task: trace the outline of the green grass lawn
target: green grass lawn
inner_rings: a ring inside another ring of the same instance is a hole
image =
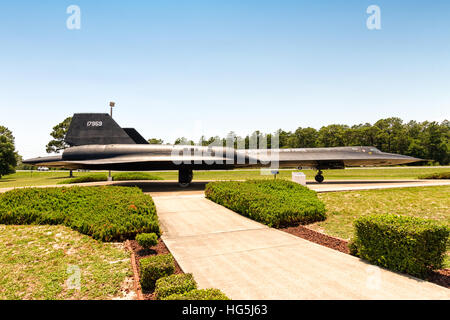
[[[450,186],[438,186],[434,187],[422,187],[391,189],[322,193],[317,196],[325,203],[327,211],[327,220],[309,225],[309,227],[329,235],[345,239],[350,239],[353,234],[353,221],[361,215],[393,213],[430,219],[438,221],[450,227]],[[450,257],[448,254],[445,263],[445,267],[450,268]],[[450,242],[449,244],[449,254],[450,252]]]
[[[388,168],[351,168],[339,170],[325,170],[324,175],[326,180],[368,180],[372,179],[376,180],[381,179],[417,179],[419,175],[446,172],[450,170],[448,167],[437,168],[429,167],[390,167]],[[0,178],[0,188],[51,185],[55,185],[67,179],[69,174],[68,172],[45,172],[28,171],[24,172],[19,172]],[[257,179],[273,179],[273,175],[261,175],[260,170],[232,170],[228,171],[194,171],[194,180],[234,180]],[[152,176],[158,177],[167,180],[178,180],[178,171],[170,171],[168,172],[150,172]],[[291,179],[291,175],[294,170],[281,170],[279,177],[286,179]],[[314,170],[303,170],[309,180],[313,180],[316,173]],[[90,175],[94,172],[74,172],[75,177]]]
[[[51,171],[47,172],[27,171],[22,171],[9,175],[3,176],[0,180],[0,188],[2,188],[32,186],[55,185],[59,182],[69,178],[69,172],[55,172]],[[75,172],[74,175],[77,176],[88,175],[92,173],[88,172]]]
[[[65,299],[102,299],[123,298],[123,292],[132,287],[129,280],[132,275],[129,254],[124,248],[123,244],[113,243],[102,243],[63,226],[10,226],[0,225],[0,299]],[[80,272],[80,288],[71,288],[73,273],[77,268]]]

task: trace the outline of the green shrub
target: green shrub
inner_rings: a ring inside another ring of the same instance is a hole
[[[217,289],[196,289],[183,294],[174,294],[164,298],[161,300],[230,300],[227,296]]]
[[[419,277],[425,277],[430,270],[441,268],[446,250],[446,245],[450,230],[448,227],[439,225],[433,221],[419,218],[387,214],[389,215],[377,215],[363,216],[359,218],[354,222],[355,230],[355,237],[351,245],[350,250],[360,257],[370,262],[389,269],[400,272],[404,272]]]
[[[142,193],[141,189],[126,187],[101,186],[99,187],[42,188],[26,188],[13,190],[0,195],[0,223],[20,225],[25,224],[42,225],[46,224],[51,225],[61,224],[83,233],[91,236],[95,239],[105,241],[121,241],[127,239],[134,239],[136,234],[149,232],[160,233],[156,209],[151,197]]]
[[[168,276],[174,273],[175,269],[175,263],[173,258],[171,254],[166,254],[164,255],[157,255],[144,258],[140,260],[140,281],[141,285],[144,290],[151,290],[155,288],[156,281],[161,278]]]
[[[287,226],[291,226],[325,220],[326,217],[324,204],[317,197],[316,192],[294,182],[283,180],[250,180],[245,182],[231,181],[213,182],[208,184],[205,190],[205,194],[207,198],[236,212],[267,225],[278,228]]]
[[[98,173],[99,174],[95,174],[83,175],[81,176],[68,179],[58,182],[58,184],[68,184],[85,183],[92,182],[107,181],[107,176],[106,174]]]
[[[155,294],[156,292],[156,298],[160,300],[161,299],[169,296],[175,294],[184,294],[189,291],[197,289],[197,284],[194,279],[192,274],[177,274],[161,278],[156,281]]]
[[[441,173],[437,173],[427,174],[419,176],[419,179],[450,179],[450,172],[439,172]]]
[[[354,240],[352,240],[354,239],[350,240],[348,244],[349,252],[351,255],[356,256],[358,255],[358,249],[356,245]]]
[[[157,176],[154,176],[148,173],[144,172],[123,172],[119,173],[114,173],[113,176],[113,180],[115,181],[136,180],[162,180],[162,178]]]
[[[149,174],[145,172],[122,172],[118,173],[113,173],[113,181],[137,180],[162,180],[162,178],[155,176]],[[107,175],[104,173],[96,173],[92,174],[84,175],[68,179],[58,182],[58,184],[68,184],[85,183],[92,182],[107,181]]]
[[[139,245],[146,249],[151,248],[149,247],[155,246],[158,242],[158,235],[154,233],[141,233],[143,234],[138,234],[136,237],[136,241],[137,241]]]

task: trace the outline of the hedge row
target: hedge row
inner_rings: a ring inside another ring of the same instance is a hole
[[[174,294],[162,299],[163,300],[230,300],[227,296],[217,289],[196,289],[187,292],[183,294]]]
[[[450,172],[440,172],[442,173],[437,173],[427,174],[419,176],[419,179],[450,179]]]
[[[5,224],[64,225],[101,241],[121,241],[127,239],[134,239],[137,233],[155,233],[159,235],[160,231],[155,206],[150,196],[144,195],[140,189],[125,187],[102,186],[97,187],[45,188],[30,188],[16,189],[0,195],[0,223]]]
[[[113,176],[113,180],[116,181],[137,180],[163,180],[161,177],[155,176],[145,172],[122,172],[118,173],[114,173]]]
[[[438,269],[442,268],[444,257],[446,253],[446,245],[450,232],[448,227],[440,225],[433,221],[419,218],[389,214],[385,215],[377,215],[363,216],[354,221],[355,231],[355,236],[349,245],[351,253],[379,266],[385,267],[394,271],[403,272],[423,278],[427,275],[430,270]]]
[[[154,246],[158,243],[158,235],[154,233],[141,233],[143,234],[138,234],[135,239],[141,247],[145,248],[143,249],[148,249]]]
[[[207,198],[236,212],[267,225],[278,228],[326,220],[325,205],[317,197],[316,192],[296,183],[285,180],[250,180],[245,182],[233,181],[211,182],[206,186],[205,193]]]
[[[117,173],[113,173],[112,177],[114,181],[145,180],[162,180],[161,177],[154,176],[148,173],[144,172],[121,172]],[[58,184],[68,184],[83,183],[92,182],[107,181],[107,173],[92,173],[94,174],[89,174],[76,177],[68,179],[58,182]]]
[[[155,289],[156,281],[159,279],[173,274],[175,270],[175,263],[173,258],[171,254],[166,254],[164,255],[157,255],[144,258],[139,261],[140,267],[140,281],[141,287],[145,290],[151,290]]]
[[[175,271],[175,263],[171,254],[157,255],[141,259],[139,263],[140,267],[140,282],[142,289],[148,291],[154,289],[157,300],[230,300],[220,290],[214,289],[198,290],[196,282],[191,274],[173,274]]]
[[[192,274],[177,274],[158,279],[156,283],[155,294],[156,292],[156,298],[159,300],[166,298],[172,295],[177,294],[182,295],[192,290],[197,289],[197,284],[194,279]]]
[[[85,183],[92,182],[107,181],[107,174],[98,173],[96,174],[83,175],[81,176],[72,178],[60,181],[58,184],[68,184]]]

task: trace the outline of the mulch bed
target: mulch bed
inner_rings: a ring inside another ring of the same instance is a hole
[[[296,227],[282,228],[280,230],[307,240],[327,247],[344,253],[349,254],[348,241],[330,236],[326,235],[314,230],[313,230],[301,225]],[[450,269],[446,269],[436,270],[431,272],[427,280],[434,283],[447,288],[450,288]]]
[[[429,276],[428,281],[429,281],[447,288],[450,288],[450,269],[448,268],[446,269],[436,270],[432,272]]]
[[[155,293],[152,291],[146,291],[141,289],[139,282],[139,260],[143,258],[155,255],[167,254],[170,253],[163,241],[160,238],[157,245],[152,247],[147,250],[142,247],[134,240],[128,240],[129,247],[134,255],[134,257],[136,264],[136,271],[135,278],[137,289],[138,291],[142,292],[142,296],[143,300],[156,300]],[[175,274],[179,274],[183,273],[183,272],[177,262],[175,260]],[[138,292],[138,298],[140,296]]]
[[[300,225],[299,226],[280,229],[280,230],[313,242],[344,253],[349,254],[348,242],[342,239],[337,238],[329,236],[324,234],[310,229],[304,226]]]

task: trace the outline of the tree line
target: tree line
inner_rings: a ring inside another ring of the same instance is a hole
[[[384,152],[403,154],[432,161],[436,164],[446,165],[450,163],[450,123],[447,119],[440,123],[433,121],[418,122],[414,121],[405,122],[401,119],[396,117],[377,120],[374,124],[367,123],[350,126],[341,124],[331,124],[317,129],[309,127],[304,128],[300,127],[293,131],[278,130],[274,133],[265,134],[257,131],[243,138],[235,136],[231,131],[226,138],[212,137],[208,139],[202,138],[199,144],[204,145],[217,144],[225,146],[227,141],[229,146],[232,138],[235,148],[240,147],[249,148],[253,136],[267,138],[267,147],[271,148],[271,139],[273,135],[277,136],[279,143],[279,148],[306,148],[352,146],[374,146]],[[176,140],[174,144],[194,144],[194,142],[183,137]],[[150,143],[162,143],[161,139],[149,139]]]

